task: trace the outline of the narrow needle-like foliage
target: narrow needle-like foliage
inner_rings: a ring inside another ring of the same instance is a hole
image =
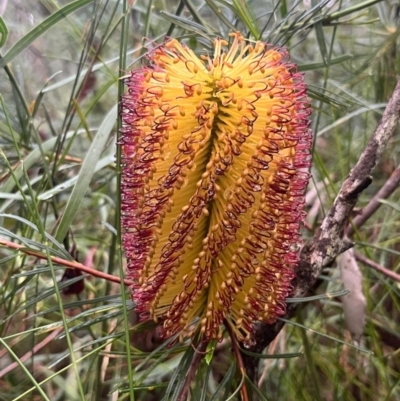
[[[309,178],[311,135],[309,128],[310,109],[302,76],[288,60],[287,51],[261,42],[247,44],[240,33],[233,33],[231,45],[219,38],[214,41],[214,55],[198,57],[191,49],[173,39],[154,49],[148,56],[148,66],[133,71],[127,81],[128,91],[122,100],[122,210],[123,242],[128,262],[127,278],[133,280],[132,297],[143,317],[163,321],[165,337],[179,333],[181,338],[192,335],[199,329],[206,339],[221,339],[223,322],[231,325],[238,339],[250,345],[254,323],[260,321],[271,323],[285,312],[285,299],[290,293],[298,257],[297,248],[300,227],[304,217],[304,193]]]

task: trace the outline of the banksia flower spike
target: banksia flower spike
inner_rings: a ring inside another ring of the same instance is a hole
[[[288,60],[287,51],[259,42],[248,44],[240,33],[233,33],[231,45],[219,38],[214,41],[214,55],[197,57],[191,49],[173,39],[154,49],[148,56],[149,66],[133,71],[127,81],[128,91],[122,100],[122,210],[123,244],[128,262],[127,278],[133,280],[132,297],[143,317],[162,321],[165,338],[179,333],[181,339],[200,330],[204,339],[222,339],[222,324],[229,324],[240,341],[251,344],[254,325],[257,321],[271,323],[285,313],[285,300],[290,293],[298,257],[296,248],[301,224],[304,218],[304,192],[308,182],[312,140],[309,124],[310,109],[302,76]]]

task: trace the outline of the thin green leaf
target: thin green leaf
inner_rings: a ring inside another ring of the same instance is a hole
[[[145,390],[151,394],[151,392],[154,392],[154,390],[162,388],[167,387],[169,383],[169,380],[168,382],[164,382],[155,384],[147,385],[134,386],[135,391],[138,391]],[[129,388],[128,387],[126,388],[118,388],[118,392],[122,394],[124,393],[128,393],[129,392]]]
[[[236,398],[233,398],[237,395],[244,384],[245,379],[245,375],[244,370],[243,372],[241,368],[240,370],[241,375],[241,379],[239,383],[231,395],[228,397],[229,393],[229,388],[226,388],[224,397],[223,399],[227,401],[232,401]]]
[[[56,292],[55,286],[47,290],[39,291],[38,292],[35,297],[24,303],[11,314],[5,320],[9,320],[23,310],[27,309],[41,301],[48,298],[53,296]],[[81,280],[83,276],[79,276],[56,284],[59,291],[75,283],[76,282]],[[61,326],[64,323],[59,322]]]
[[[191,14],[195,22],[197,22],[199,25],[204,27],[207,31],[207,32],[212,33],[213,31],[203,18],[202,18],[200,13],[196,10],[195,6],[192,4],[190,0],[183,0],[187,8]]]
[[[8,35],[9,32],[6,24],[5,23],[4,19],[0,16],[0,47],[2,47],[5,43],[7,39]]]
[[[118,107],[116,104],[107,115],[103,121],[88,151],[79,174],[77,181],[71,194],[65,210],[63,214],[56,232],[55,237],[58,241],[63,241],[79,209],[81,203],[88,189],[98,161],[117,119],[117,113]]]
[[[225,388],[227,389],[231,388],[233,380],[235,376],[236,370],[236,360],[235,362],[234,360],[229,369],[219,384],[215,392],[210,400],[211,401],[215,401],[219,399],[217,397],[221,390]]]
[[[200,394],[199,401],[206,401],[207,397],[208,387],[210,375],[212,371],[212,364],[206,361],[207,365],[207,369],[205,375],[200,376],[199,379],[200,384],[202,381],[202,385],[203,386],[199,387]]]
[[[34,224],[27,220],[22,217],[14,215],[15,214],[0,213],[0,217],[12,219],[17,220],[24,224],[25,224],[34,230],[34,231],[39,232],[39,231],[38,227]],[[48,233],[46,231],[45,235],[48,240],[53,244],[63,253],[63,257],[70,260],[72,259],[71,255],[67,252],[63,246],[52,236]]]
[[[348,7],[348,8],[334,12],[328,15],[324,18],[324,25],[327,25],[332,21],[356,12],[361,11],[385,0],[368,0],[364,2],[356,4],[356,5]]]
[[[217,340],[213,340],[209,342],[206,349],[205,361],[209,366],[212,360],[217,343]]]
[[[0,337],[0,342],[3,346],[8,352],[11,356],[18,364],[26,376],[27,376],[34,386],[34,387],[43,398],[43,400],[50,401],[50,400],[45,393],[39,384],[29,371],[14,352],[12,350],[4,340]]]
[[[327,65],[328,67],[328,53],[322,22],[321,20],[314,24],[314,26],[316,34],[317,41],[321,55],[323,61],[326,67]],[[321,11],[320,9],[318,13],[322,12]]]
[[[98,338],[92,341],[86,342],[78,347],[74,348],[74,352],[77,352],[81,350],[92,346],[102,342],[109,343],[111,343],[117,339],[124,335],[124,332],[120,332],[112,334],[102,337]],[[65,353],[65,354],[58,358],[48,366],[48,369],[51,369],[58,365],[61,362],[69,357],[69,353]],[[37,334],[35,335],[39,334],[41,333],[35,333]],[[113,341],[108,341],[111,340]]]
[[[83,307],[83,306],[112,301],[120,296],[116,293],[115,295],[111,295],[99,297],[91,299],[86,299],[80,300],[73,302],[64,304],[64,309],[79,308]],[[47,309],[31,315],[27,318],[30,319],[41,316],[58,311],[58,307],[52,307],[54,308]],[[43,273],[49,270],[48,268],[43,268]],[[20,275],[14,275],[15,278]]]
[[[42,156],[41,149],[37,147],[29,153],[29,155],[25,157],[15,169],[14,175],[18,181],[24,176],[24,169],[27,171],[36,163],[41,160]],[[59,140],[58,136],[48,140],[42,144],[42,148],[43,152],[48,152],[54,149]],[[10,193],[14,190],[16,183],[11,175],[6,181],[2,187],[2,191],[6,193],[8,192]],[[80,130],[77,132],[70,132],[66,135],[66,139],[70,139],[75,135],[79,135],[85,132],[84,130]]]
[[[237,0],[233,0],[233,3],[235,7],[236,13],[242,21],[244,24],[249,30],[255,39],[258,40],[260,39],[260,33],[258,28],[255,22],[255,19],[250,7],[247,1]]]
[[[48,267],[40,267],[36,266],[34,270],[31,270],[27,271],[17,274],[12,275],[12,279],[14,279],[22,277],[27,277],[36,275],[41,274],[46,274],[50,272],[50,268]],[[63,268],[61,267],[55,267],[54,270],[60,270]],[[58,308],[54,308],[55,311],[59,309]],[[34,316],[29,316],[28,319],[33,317]],[[48,313],[47,310],[46,313]],[[18,255],[13,255],[16,256]],[[0,263],[1,265],[1,260]]]
[[[188,19],[171,14],[166,11],[161,11],[160,15],[167,20],[175,25],[180,27],[189,33],[196,34],[205,38],[211,42],[210,34],[203,26],[195,22],[188,20]],[[217,33],[213,33],[214,35]]]
[[[50,375],[40,382],[37,385],[42,386],[46,383],[53,380],[56,376],[60,375],[65,372],[70,370],[73,365],[73,363],[71,363],[66,366],[57,370],[55,373]],[[101,349],[106,347],[108,344],[106,341],[105,343],[100,345],[99,347],[85,353],[82,357],[75,360],[76,365],[77,364],[84,361],[90,357],[91,356],[98,353]],[[34,386],[29,389],[12,400],[14,401],[18,401],[25,398],[27,395],[36,389],[36,386]]]
[[[399,212],[400,212],[400,207],[398,203],[396,203],[383,199],[379,199],[379,202],[388,206],[389,206],[395,210]]]
[[[280,320],[288,324],[301,328],[307,332],[315,333],[316,334],[334,341],[341,344],[346,345],[353,348],[365,353],[372,355],[373,355],[373,352],[371,351],[339,339],[320,332],[293,321],[286,319],[282,318],[278,318],[278,320]]]
[[[336,108],[348,108],[348,104],[341,101],[331,96],[327,96],[324,92],[324,91],[319,88],[313,89],[315,88],[310,85],[309,84],[308,90],[308,94],[311,98],[322,101],[324,103]]]
[[[355,243],[362,246],[371,248],[385,252],[386,252],[393,255],[400,256],[400,251],[396,251],[396,250],[380,246],[372,244],[372,243],[355,241]]]
[[[278,2],[280,5],[280,10],[282,19],[283,18],[288,14],[288,9],[287,5],[286,0],[281,0]]]
[[[93,0],[76,0],[65,6],[61,8],[53,14],[47,18],[41,23],[21,38],[4,56],[0,58],[0,68],[3,68],[7,64],[12,61],[15,57],[23,51],[32,43],[39,37],[48,30],[59,22],[64,20],[66,16],[93,2]]]
[[[327,64],[324,62],[318,62],[316,63],[302,64],[298,65],[297,70],[300,72],[311,71],[327,67]],[[345,55],[336,58],[329,61],[329,66],[339,64],[344,62],[350,60],[354,59],[354,56],[350,55]]]
[[[145,28],[144,29],[144,38],[148,38],[149,36],[150,25],[151,19],[151,15],[152,15],[151,11],[153,7],[153,1],[155,0],[148,0],[148,2],[146,16],[144,24]],[[143,47],[142,50],[143,52]]]
[[[214,13],[230,30],[235,31],[238,29],[233,25],[231,21],[228,20],[223,13],[219,7],[217,7],[214,1],[215,0],[205,0],[207,5],[211,8]]]
[[[168,347],[168,345],[176,339],[176,336],[173,336],[165,341],[150,353],[149,354],[135,369],[135,372],[139,372],[141,368],[147,364],[152,358],[162,350]]]
[[[0,265],[4,264],[10,261],[15,259],[18,255],[15,253],[14,253],[10,255],[0,259]]]
[[[331,293],[328,293],[312,296],[300,298],[287,298],[286,301],[288,303],[297,303],[315,301],[313,300],[331,299],[333,298],[347,295],[350,291],[346,289],[344,289],[339,291]]]
[[[255,384],[246,376],[245,378],[246,382],[257,395],[259,400],[262,401],[268,401],[268,400],[265,396]]]
[[[163,366],[163,361],[169,357],[175,350],[172,348],[167,348],[164,352],[159,355],[158,358],[153,361],[145,370],[138,372],[133,375],[132,381],[134,386],[141,385],[145,380],[149,378],[149,374],[153,372],[153,376],[159,376],[160,372],[166,370]],[[170,365],[173,359],[177,367],[180,366],[180,362],[181,356],[177,356],[168,360]],[[156,371],[155,373],[152,371]]]
[[[178,366],[171,377],[169,386],[167,387],[166,392],[162,400],[163,401],[176,400],[178,396],[191,363],[195,351],[194,351],[193,347],[189,346],[186,351],[182,357]],[[171,398],[170,400],[170,393],[176,388]]]
[[[28,240],[27,238],[23,237],[20,235],[16,234],[9,230],[2,227],[0,227],[0,234],[4,235],[6,237],[13,238],[17,240],[23,244],[28,248],[33,241]]]
[[[128,369],[129,397],[130,401],[135,401],[135,396],[133,382],[133,368],[130,343],[131,339],[129,330],[130,324],[128,312],[127,298],[123,280],[125,274],[123,265],[122,234],[120,229],[115,237],[113,237],[110,249],[110,259],[109,270],[111,267],[117,255],[117,261],[118,271],[121,279],[120,288],[122,303],[123,322],[125,343],[124,348],[126,351],[126,361]],[[127,60],[126,56],[129,37],[129,32],[130,10],[127,0],[123,0],[122,5],[123,17],[121,27],[121,36],[119,42],[119,70],[118,97],[120,100],[124,92],[124,84],[122,80],[122,72],[126,70],[127,66]],[[115,218],[114,222],[115,227],[121,227],[121,205],[122,201],[120,188],[121,186],[121,148],[117,147],[116,161],[117,167],[117,176],[116,205]],[[121,136],[122,118],[117,119],[117,144]],[[122,115],[122,105],[117,108],[120,116]],[[109,284],[105,289],[110,288]],[[108,323],[104,323],[104,328]]]
[[[8,218],[16,220],[28,226],[32,229],[37,232],[39,232],[39,230],[37,226],[33,223],[27,220],[22,217],[10,214],[0,213],[0,218]],[[58,250],[62,251],[62,257],[68,260],[72,260],[72,258],[70,254],[65,250],[64,246],[59,243],[55,238],[46,232],[45,231],[45,235],[48,240],[56,246]],[[47,245],[43,245],[44,249]]]
[[[102,223],[113,235],[117,235],[117,230],[113,226],[108,223],[104,221],[102,221]]]
[[[303,355],[304,354],[300,352],[296,353],[276,354],[261,354],[252,352],[242,348],[239,350],[244,354],[246,354],[255,358],[262,359],[287,359],[299,357]]]
[[[18,282],[17,285],[13,286],[12,290],[2,299],[2,301],[4,304],[10,299],[11,299],[32,280],[33,277],[27,277],[26,279]],[[1,319],[1,321],[2,323],[6,321],[6,319]]]
[[[43,193],[37,196],[37,200],[48,200],[60,193],[68,189],[74,185],[78,181],[80,174],[71,178]],[[101,170],[115,161],[115,158],[113,154],[110,154],[103,158],[98,161],[95,166],[93,173],[95,173]]]

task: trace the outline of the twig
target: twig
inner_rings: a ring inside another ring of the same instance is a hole
[[[18,359],[22,362],[22,363],[26,361],[34,355],[53,340],[63,329],[64,328],[59,328],[55,330],[52,333],[46,337],[40,342],[34,346],[34,348]],[[0,371],[0,378],[2,378],[7,374],[19,366],[18,362],[14,362],[9,365]]]
[[[355,256],[357,260],[381,273],[382,273],[388,277],[398,282],[400,282],[400,274],[398,274],[389,269],[388,269],[377,263],[369,259],[363,255],[355,252]]]
[[[246,370],[244,365],[242,356],[235,334],[234,334],[231,326],[228,321],[224,320],[224,324],[228,333],[230,337],[234,354],[243,378],[244,377],[246,376]],[[246,385],[244,385],[244,381],[243,381],[240,389],[242,400],[243,401],[249,401]]]
[[[52,262],[65,266],[69,268],[76,269],[94,276],[110,281],[117,283],[121,282],[120,278],[91,268],[84,265],[78,262],[66,260],[55,256],[50,256]],[[34,256],[38,258],[47,260],[47,256],[39,251],[32,249],[27,248],[23,246],[7,240],[0,239],[0,245],[4,246],[8,248],[14,249],[24,253],[28,255]],[[129,286],[133,284],[131,280],[124,279],[124,285]]]
[[[201,341],[197,349],[196,350],[190,365],[189,370],[186,376],[178,397],[176,401],[186,401],[187,397],[190,387],[191,382],[192,382],[198,367],[201,361],[204,357],[206,353],[205,352],[209,341]]]
[[[363,208],[362,212],[353,219],[351,224],[347,227],[346,231],[346,235],[350,236],[354,233],[355,229],[360,228],[376,211],[382,204],[379,199],[386,199],[399,187],[400,183],[400,164],[393,172],[392,174],[375,196],[371,199],[367,206]]]
[[[397,127],[400,115],[400,80],[399,80],[383,114],[382,118],[358,161],[342,185],[333,205],[322,222],[320,230],[306,243],[301,252],[299,265],[296,271],[296,277],[293,283],[294,289],[292,297],[303,297],[316,282],[323,268],[328,265],[340,254],[353,246],[351,242],[341,239],[346,224],[361,192],[368,187],[372,180],[371,175],[380,157]],[[256,344],[249,350],[260,354],[264,349],[276,336],[284,325],[280,320],[273,324],[258,324],[255,333]],[[246,370],[249,378],[255,383],[257,375],[257,359],[243,354]],[[285,317],[290,318],[294,313],[297,304],[288,304]]]

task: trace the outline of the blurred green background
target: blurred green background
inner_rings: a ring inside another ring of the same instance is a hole
[[[394,89],[400,70],[399,44],[400,22],[399,1],[156,0],[129,1],[115,0],[0,0],[0,68],[0,237],[41,253],[30,257],[3,244],[0,249],[0,400],[176,400],[194,351],[188,342],[168,348],[155,324],[139,323],[128,293],[119,285],[97,277],[80,275],[52,261],[50,256],[78,261],[97,270],[123,277],[124,260],[120,245],[118,176],[116,164],[117,104],[123,89],[122,77],[142,63],[148,50],[168,36],[183,40],[197,52],[211,51],[213,38],[239,29],[248,38],[288,47],[292,60],[304,74],[313,108],[312,125],[315,140],[313,174],[306,196],[309,213],[304,231],[305,240],[313,235],[375,128]],[[334,294],[345,288],[337,262],[325,270],[313,294],[319,296],[301,308],[291,324],[287,324],[260,360],[259,398],[264,400],[385,401],[400,399],[400,283],[359,263],[355,269],[360,272],[357,290],[366,300],[365,324],[356,327],[362,336],[354,341],[345,323],[344,314],[356,313]],[[357,251],[390,270],[400,271],[400,191],[396,190],[353,237]],[[202,361],[190,393],[192,400],[237,400],[240,380],[227,338],[215,347],[212,361]],[[378,165],[372,185],[364,192],[357,206],[366,206],[400,163],[400,141],[397,133]],[[245,382],[252,392],[255,386]]]

